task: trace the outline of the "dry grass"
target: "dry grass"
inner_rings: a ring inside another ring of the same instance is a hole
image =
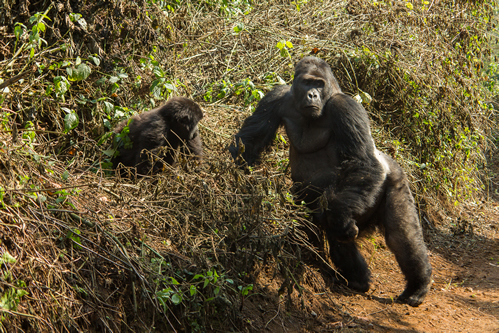
[[[456,202],[476,201],[483,193],[476,165],[482,163],[491,110],[484,108],[481,71],[485,58],[473,45],[473,35],[484,41],[487,25],[467,14],[474,5],[457,3],[451,15],[448,2],[431,3],[423,10],[416,2],[412,11],[402,2],[375,5],[369,1],[311,1],[301,4],[300,10],[284,1],[236,7],[250,12],[228,15],[217,1],[213,7],[190,0],[172,12],[146,2],[105,3],[57,4],[46,14],[52,19],[44,37],[49,43],[30,59],[28,50],[13,55],[13,23],[27,19],[21,12],[0,19],[6,28],[0,31],[0,68],[3,80],[25,72],[23,79],[9,84],[10,92],[2,105],[2,122],[0,126],[0,180],[3,206],[0,210],[0,246],[3,253],[10,253],[17,261],[3,264],[5,275],[0,281],[2,294],[26,289],[28,295],[8,298],[19,306],[2,307],[2,331],[143,331],[154,326],[158,330],[206,327],[243,327],[237,312],[244,299],[241,289],[255,282],[259,270],[267,264],[282,277],[289,292],[303,277],[302,251],[312,250],[298,226],[308,224],[305,210],[291,204],[286,166],[286,144],[280,140],[265,157],[263,163],[249,174],[235,168],[225,148],[254,105],[233,85],[248,78],[264,93],[272,87],[266,77],[272,71],[290,83],[294,61],[313,51],[330,63],[344,90],[353,96],[363,91],[374,98],[367,108],[373,120],[373,134],[379,147],[395,156],[409,173],[423,215],[450,192]],[[187,160],[157,176],[122,180],[102,168],[108,143],[99,144],[98,140],[106,131],[103,118],[115,124],[120,118],[107,112],[100,98],[122,108],[124,114],[151,107],[149,88],[154,78],[152,67],[147,66],[150,55],[177,85],[176,95],[191,96],[203,105],[206,115],[200,126],[207,158],[199,165]],[[79,57],[87,59],[90,54],[99,54],[101,65],[91,64],[92,74],[88,79],[73,83],[64,100],[46,92],[57,75],[66,75],[65,69],[47,69],[50,64]],[[62,106],[76,111],[80,118],[79,127],[65,134]],[[97,79],[127,73],[115,92],[109,83],[97,85]],[[276,45],[281,40],[292,41],[291,58],[281,57]],[[210,90],[215,97],[226,82],[228,92],[208,105],[203,99]],[[69,19],[69,13],[81,13],[89,25],[86,30]],[[454,147],[465,127],[470,129],[462,145],[469,144],[469,150]],[[458,40],[477,60],[471,60],[454,48]],[[170,299],[161,304],[159,292],[171,287]],[[38,4],[30,7],[30,15],[46,10]],[[183,303],[174,306],[171,295],[182,295]],[[444,119],[429,126],[419,120]],[[233,29],[238,23],[245,27],[239,34]],[[198,293],[192,296],[190,286],[198,287]],[[31,130],[24,127],[30,121],[34,124]],[[193,279],[199,273],[204,279]]]

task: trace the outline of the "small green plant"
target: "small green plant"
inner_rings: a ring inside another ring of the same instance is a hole
[[[81,231],[75,228],[67,233],[66,237],[71,240],[72,240],[72,244],[75,249],[82,249],[81,244],[81,239],[79,236],[81,233]]]
[[[240,23],[236,24],[233,28],[233,31],[237,34],[238,34],[244,30],[245,28],[244,23]]]
[[[299,12],[300,12],[301,8],[301,6],[307,4],[308,2],[308,0],[294,0],[296,1],[292,1],[291,4],[295,5],[296,10]]]
[[[158,65],[154,67],[153,72],[156,78],[152,83],[150,90],[153,97],[158,100],[163,99],[167,99],[170,95],[170,94],[176,90],[176,85],[172,80],[167,78],[167,73]]]
[[[7,311],[16,311],[22,297],[29,293],[22,288],[26,288],[26,282],[19,280],[12,283],[12,275],[9,269],[3,269],[0,279],[8,282],[15,286],[5,289],[4,293],[0,297],[0,309],[3,309]],[[6,267],[10,264],[16,263],[17,259],[11,255],[8,251],[5,251],[0,258],[0,266]],[[0,317],[0,322],[7,318],[2,314]]]
[[[65,102],[65,94],[69,89],[71,85],[70,84],[66,77],[62,76],[55,76],[53,80],[54,85],[53,88],[50,85],[45,92],[47,96],[51,93],[52,89],[55,91],[56,95],[57,98],[61,98],[62,101]]]
[[[244,287],[242,286],[238,286],[239,291],[240,290],[242,297],[244,297],[248,296],[249,292],[253,290],[253,284],[250,284]]]
[[[77,13],[70,13],[69,15],[70,21],[74,23],[78,23],[84,30],[87,30],[87,23],[85,19],[83,18],[81,14]]]
[[[47,42],[39,35],[45,32],[46,28],[44,21],[44,19],[50,20],[46,15],[50,9],[50,6],[44,14],[39,12],[34,14],[29,20],[30,23],[33,24],[31,32],[29,38],[29,44],[28,48],[30,48],[30,58],[33,58],[35,54],[35,49],[41,49],[41,44],[43,43],[47,45]]]
[[[81,58],[78,56],[75,61],[75,66],[77,67],[66,67],[66,73],[67,71],[69,81],[79,81],[87,79],[90,75],[91,73],[91,69],[86,63],[82,62]]]
[[[79,118],[77,114],[72,110],[64,107],[60,108],[65,112],[66,112],[66,114],[64,118],[64,132],[67,133],[77,127],[79,123]]]
[[[5,196],[5,190],[1,185],[0,187],[0,204],[1,208],[5,208],[4,198]]]
[[[14,257],[7,251],[5,251],[0,258],[0,266],[5,264],[9,264],[14,263],[17,261],[15,257]]]
[[[223,80],[219,83],[215,83],[211,84],[203,97],[206,102],[211,103],[222,99],[230,95],[232,91],[234,86],[230,81],[229,79],[225,79],[227,80]]]
[[[285,58],[289,58],[291,61],[291,56],[289,50],[293,48],[293,44],[290,41],[282,40],[276,44],[276,46],[280,51],[280,55]]]
[[[26,121],[25,127],[26,131],[23,131],[22,138],[27,141],[27,142],[31,147],[34,142],[35,142],[36,136],[34,129],[35,129],[33,122],[29,121],[27,123]]]
[[[167,303],[168,301],[174,304],[174,305],[178,305],[182,302],[183,298],[181,293],[175,291],[170,287],[169,287],[157,292],[156,291],[156,296],[159,301],[163,306],[165,312],[167,311],[168,307],[167,308]],[[175,279],[176,284],[180,284],[176,281]]]
[[[235,88],[234,93],[237,97],[239,95],[243,96],[245,106],[256,103],[263,98],[264,94],[261,90],[257,89],[252,81],[248,77],[241,82],[236,84],[234,88]]]
[[[8,311],[13,310],[11,311],[16,311],[19,304],[23,296],[28,294],[28,292],[20,288],[26,288],[26,284],[22,281],[18,281],[16,284],[16,288],[12,287],[7,289],[0,298],[0,308]],[[2,315],[0,317],[0,321],[4,320],[6,316]]]
[[[62,206],[67,205],[73,208],[74,209],[76,209],[69,199],[70,195],[78,195],[81,190],[77,189],[67,190],[69,189],[62,189],[55,192],[58,196],[58,198],[56,198],[56,203]]]

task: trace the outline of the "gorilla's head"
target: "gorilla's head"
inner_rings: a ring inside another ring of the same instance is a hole
[[[302,115],[315,118],[321,115],[324,106],[333,94],[341,92],[338,84],[329,66],[324,60],[314,57],[305,57],[295,65],[295,75],[292,86],[292,94]]]

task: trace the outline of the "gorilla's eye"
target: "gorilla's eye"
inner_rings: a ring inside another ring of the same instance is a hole
[[[315,88],[323,88],[325,84],[323,80],[315,79],[306,79],[305,81],[304,79],[304,84],[307,86]]]

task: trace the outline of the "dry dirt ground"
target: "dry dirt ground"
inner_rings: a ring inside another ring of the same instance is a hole
[[[262,273],[258,282],[259,286],[266,286],[255,292],[245,303],[242,315],[249,331],[276,332],[470,332],[499,332],[499,214],[493,214],[488,231],[483,234],[460,236],[442,233],[434,229],[425,233],[433,269],[433,283],[430,291],[423,304],[416,308],[403,304],[399,304],[392,301],[404,288],[404,280],[393,255],[384,244],[383,238],[379,233],[362,242],[363,253],[370,264],[373,282],[370,291],[365,294],[356,293],[344,287],[336,286],[331,289],[327,288],[317,272],[312,271],[305,275],[303,298],[299,298],[297,290],[293,292],[291,305],[287,303],[287,295],[276,295],[281,281],[272,280],[272,273]],[[499,212],[499,204],[493,208]]]

